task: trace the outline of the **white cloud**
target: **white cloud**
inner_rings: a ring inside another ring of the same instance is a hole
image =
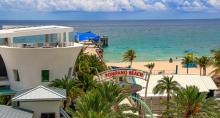
[[[166,10],[167,9],[165,5],[161,2],[156,2],[155,4],[154,2],[154,6],[153,4],[154,8],[155,8],[159,10]]]
[[[10,9],[32,10],[41,11],[90,11],[88,12],[97,11],[106,11],[104,12],[113,11],[125,11],[144,10],[157,9],[161,10],[165,10],[166,6],[161,2],[156,2],[148,3],[147,0],[0,0],[0,6]]]
[[[216,10],[220,10],[220,0],[0,0],[0,9],[19,10],[25,10],[46,11],[79,11],[94,12],[98,11],[103,12],[109,12],[126,11],[147,10],[169,10],[167,9],[186,11],[199,11],[212,10],[212,11]]]
[[[216,8],[220,8],[220,0],[209,0],[206,2]]]
[[[185,11],[199,11],[206,10],[207,9],[207,5],[206,7],[205,3],[200,0],[196,0],[192,1],[191,2],[189,1],[184,1],[182,5],[182,6],[179,7],[179,9],[181,9]]]

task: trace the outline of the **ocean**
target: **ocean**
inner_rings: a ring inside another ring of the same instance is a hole
[[[146,20],[124,21],[27,21],[0,21],[0,25],[64,25],[74,27],[74,32],[82,32],[91,31],[101,35],[105,35],[109,37],[109,46],[104,49],[104,60],[107,62],[119,62],[122,60],[123,54],[126,50],[130,49],[134,49],[136,51],[137,57],[135,61],[160,60],[166,60],[170,58],[182,57],[184,55],[184,51],[188,49],[193,49],[196,55],[201,56],[201,55],[210,56],[210,50],[220,48],[220,20],[214,19],[210,20]],[[27,39],[21,38],[16,42],[24,41]],[[39,40],[36,37],[35,41]]]

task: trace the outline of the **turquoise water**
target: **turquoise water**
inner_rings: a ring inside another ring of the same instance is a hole
[[[144,21],[0,21],[0,25],[17,25],[15,24],[24,25],[46,25],[50,24],[63,25],[71,26],[75,28],[75,31],[92,31],[98,33],[102,35],[107,35],[109,38],[109,47],[104,49],[104,57],[105,61],[118,62],[122,60],[122,56],[125,51],[129,49],[133,49],[137,52],[137,57],[136,61],[155,60],[165,60],[170,58],[170,57],[174,58],[177,56],[183,56],[185,50],[192,48],[198,55],[210,55],[210,50],[220,47],[220,20],[148,20]]]

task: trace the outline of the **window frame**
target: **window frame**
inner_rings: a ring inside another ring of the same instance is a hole
[[[41,118],[43,118],[43,115],[48,115],[44,118],[56,118],[56,113],[54,112],[48,112],[44,113],[41,113]],[[49,115],[54,115],[54,117],[50,117]]]
[[[67,75],[69,78],[72,77],[73,73],[73,67],[69,67],[68,71],[68,75]]]
[[[14,80],[17,82],[21,81],[20,80],[20,76],[18,70],[19,69],[13,69]]]
[[[49,82],[50,80],[50,70],[48,70],[44,69],[46,70],[41,70],[41,82]]]

